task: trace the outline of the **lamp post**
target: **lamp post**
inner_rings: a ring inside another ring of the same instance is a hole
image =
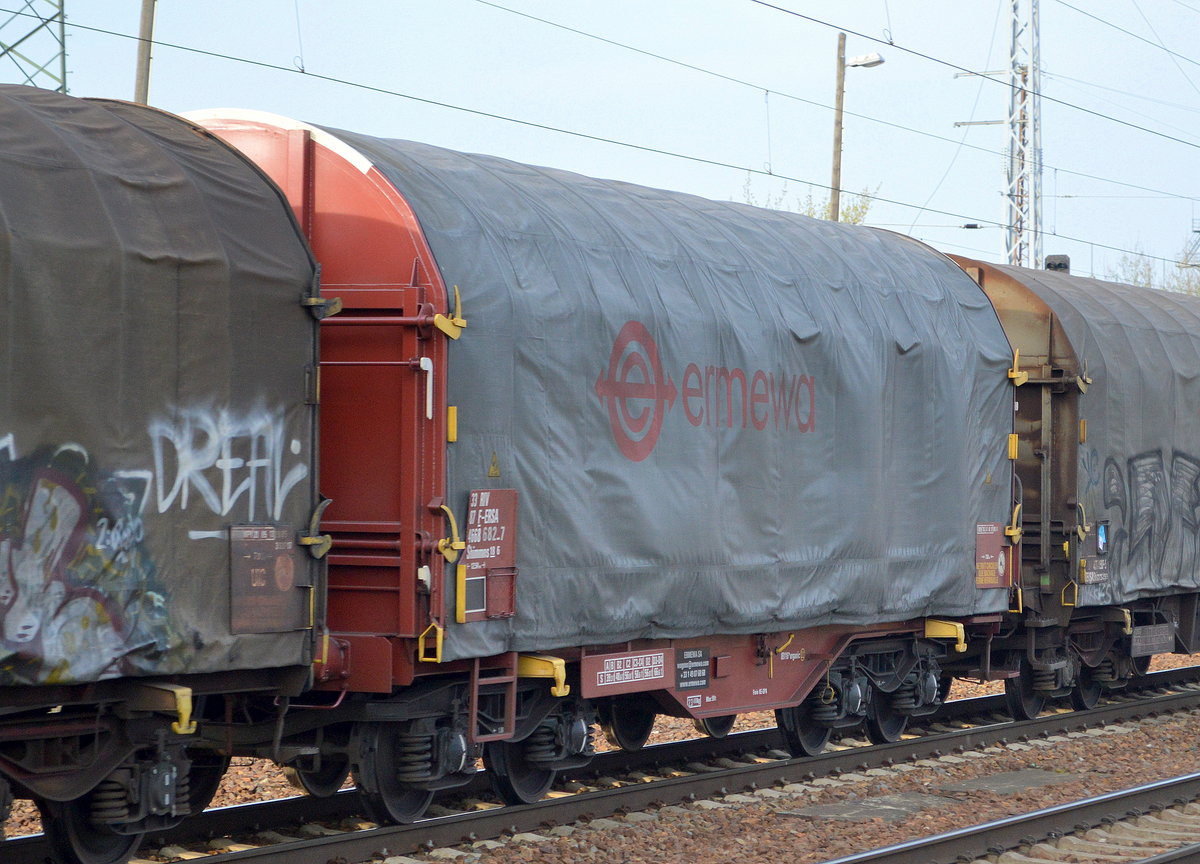
[[[857,67],[870,68],[884,64],[884,58],[877,52],[845,59],[846,34],[841,31],[838,36],[834,130],[833,153],[830,204],[830,220],[839,222],[840,212],[841,161],[845,71],[847,67]]]
[[[155,14],[155,0],[142,0],[140,20],[134,101],[141,104],[148,104],[151,52]]]

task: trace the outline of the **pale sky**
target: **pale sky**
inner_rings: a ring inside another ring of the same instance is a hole
[[[158,0],[152,81],[150,104],[175,112],[216,107],[258,108],[318,124],[471,151],[728,200],[772,200],[825,199],[830,176],[837,29],[849,31],[847,55],[881,52],[884,66],[847,69],[843,188],[878,194],[866,222],[917,236],[943,251],[1004,260],[1003,204],[1007,125],[954,126],[955,122],[1004,120],[1008,103],[1007,74],[997,83],[957,73],[1007,69],[1011,0],[777,0],[774,8],[749,0],[257,0]],[[1074,273],[1105,275],[1129,249],[1175,261],[1192,240],[1200,175],[1200,0],[1041,0],[1044,252],[1071,254]],[[69,87],[74,96],[132,97],[140,0],[67,0]],[[489,117],[486,113],[663,152],[655,153]],[[31,26],[18,18],[0,28],[0,41],[11,42]],[[0,24],[26,7],[21,0],[0,0]],[[4,58],[0,80],[21,83],[21,72]],[[52,53],[29,42],[31,55]]]

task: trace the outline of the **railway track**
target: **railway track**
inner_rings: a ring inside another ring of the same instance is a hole
[[[1199,772],[1075,802],[841,858],[826,864],[954,864],[958,862],[1015,864],[1087,859],[1092,856],[1101,861],[1122,861],[1158,864],[1200,860],[1200,776]]]
[[[852,738],[841,739],[819,756],[793,760],[780,750],[781,736],[775,729],[741,733],[722,739],[703,738],[654,746],[632,754],[620,751],[600,754],[587,769],[563,773],[550,797],[533,805],[503,808],[489,801],[485,778],[437,804],[433,817],[409,826],[377,827],[362,818],[356,792],[346,791],[325,800],[303,797],[211,810],[172,831],[149,835],[142,854],[176,851],[179,857],[202,857],[213,864],[247,860],[269,864],[325,864],[332,859],[361,862],[374,856],[411,853],[611,815],[812,780],[836,774],[866,771],[991,746],[1054,736],[1099,726],[1200,707],[1200,685],[1195,670],[1183,669],[1147,675],[1137,693],[1124,694],[1090,711],[1056,710],[1017,724],[1005,718],[1003,696],[952,702],[925,727],[892,744],[874,745]],[[56,860],[41,835],[7,841],[3,847],[5,864],[43,864]]]

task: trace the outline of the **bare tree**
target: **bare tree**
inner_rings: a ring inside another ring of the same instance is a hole
[[[810,192],[803,200],[796,196],[789,196],[786,182],[777,194],[768,193],[764,198],[760,199],[753,193],[751,176],[748,174],[743,187],[743,200],[748,204],[769,209],[783,210],[821,219],[829,218],[829,199],[816,200]],[[852,224],[863,224],[871,207],[872,199],[868,190],[864,189],[862,193],[842,196],[839,216],[841,222]]]
[[[1135,251],[1122,256],[1116,266],[1106,270],[1105,277],[1113,281],[1197,296],[1200,296],[1200,261],[1193,261],[1187,246],[1182,250],[1176,265],[1164,264],[1160,277],[1156,278],[1155,262],[1145,255],[1138,246]]]

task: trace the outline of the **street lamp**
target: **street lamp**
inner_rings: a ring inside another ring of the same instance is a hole
[[[831,177],[830,214],[831,221],[839,221],[840,213],[841,161],[845,71],[847,67],[857,67],[870,68],[884,64],[884,59],[879,53],[871,53],[846,59],[845,52],[846,34],[840,31],[838,39],[834,130],[832,179]]]

